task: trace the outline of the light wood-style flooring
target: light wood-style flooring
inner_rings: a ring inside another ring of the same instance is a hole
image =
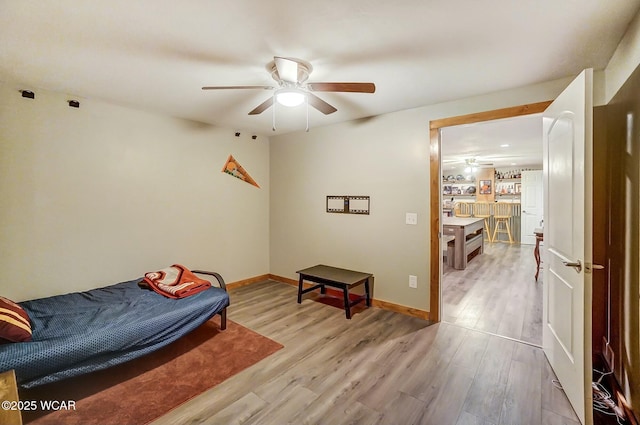
[[[484,253],[472,259],[465,270],[455,270],[444,262],[442,288],[443,312],[443,320],[450,323],[523,341],[540,346],[542,342],[542,270],[537,283],[534,278],[535,273],[534,246],[528,245],[497,243],[488,243],[485,240]]]
[[[564,393],[553,385],[554,375],[541,350],[533,346],[448,323],[432,324],[423,320],[376,308],[365,309],[347,321],[342,310],[311,300],[309,293],[300,305],[296,303],[296,287],[281,283],[268,281],[231,290],[230,319],[284,344],[283,349],[156,420],[153,425],[200,424],[248,425],[321,424],[405,425],[418,424],[448,425],[489,424],[548,425],[578,423]],[[170,390],[171,384],[166,382],[166,388],[158,390]]]

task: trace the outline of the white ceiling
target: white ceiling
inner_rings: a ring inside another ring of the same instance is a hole
[[[310,82],[337,81],[375,82],[376,94],[342,93],[320,93],[320,97],[339,109],[328,117],[311,109],[311,127],[319,126],[576,75],[585,67],[603,70],[640,5],[640,0],[409,0],[399,1],[377,0],[189,0],[181,1],[149,0],[0,0],[0,81],[35,90],[41,88],[72,94],[82,98],[99,99],[234,129],[270,134],[272,123],[271,109],[258,116],[246,115],[272,93],[264,90],[201,91],[205,85],[273,85],[266,64],[276,56],[301,58],[314,65]],[[278,133],[304,129],[304,106],[290,110],[278,109]]]
[[[466,165],[466,160],[473,159],[481,167],[516,169],[531,168],[542,168],[542,120],[541,113],[525,116],[443,128],[441,132],[442,145],[441,150],[443,173],[448,174],[461,172]]]

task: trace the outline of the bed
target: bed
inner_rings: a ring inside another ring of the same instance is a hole
[[[219,286],[212,285],[206,289],[185,298],[175,299],[163,296],[156,292],[140,287],[141,278],[101,288],[18,303],[31,319],[32,341],[0,344],[0,371],[15,369],[18,385],[24,388],[30,388],[110,367],[147,354],[167,345],[195,329],[217,314],[221,316],[221,329],[226,329],[226,309],[229,304],[229,298],[223,278],[217,273],[194,269],[193,273],[214,276]]]

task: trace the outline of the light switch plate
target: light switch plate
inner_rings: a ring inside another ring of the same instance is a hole
[[[412,288],[417,288],[417,276],[413,275],[409,275],[409,287]]]
[[[406,224],[413,225],[417,225],[417,213],[406,213]]]

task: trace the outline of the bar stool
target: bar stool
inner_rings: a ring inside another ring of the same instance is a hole
[[[454,210],[454,214],[456,217],[460,217],[464,218],[471,217],[473,213],[473,203],[465,202],[456,202]]]
[[[504,202],[498,202],[494,204],[494,210],[495,226],[492,238],[493,242],[497,241],[496,237],[498,233],[507,233],[509,238],[509,244],[514,242],[511,231],[510,226],[510,220],[512,216],[512,204]],[[503,225],[501,229],[501,224]]]
[[[491,204],[487,202],[476,202],[474,206],[474,216],[478,218],[483,218],[484,220],[485,231],[486,237],[489,242],[492,242],[492,237],[490,227],[491,208]]]

